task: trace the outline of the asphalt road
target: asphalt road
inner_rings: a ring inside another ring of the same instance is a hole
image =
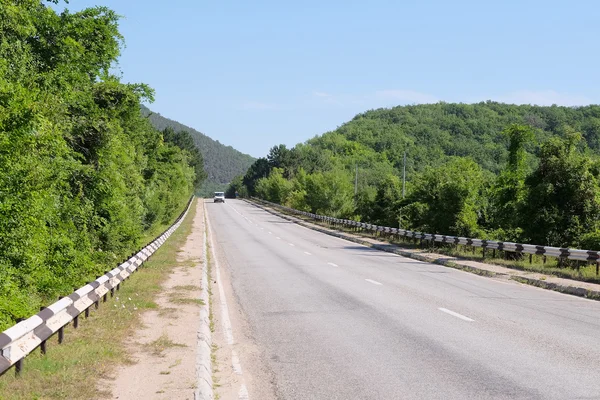
[[[374,250],[301,227],[241,201],[229,200],[224,204],[206,204],[223,268],[228,269],[233,290],[268,367],[272,372],[278,398],[286,399],[600,399],[600,303],[519,284],[483,277]]]

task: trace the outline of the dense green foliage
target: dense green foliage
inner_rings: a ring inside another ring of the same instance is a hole
[[[200,189],[199,194],[204,196],[210,195],[215,191],[224,191],[228,184],[237,176],[246,172],[250,165],[254,162],[254,158],[246,154],[241,153],[230,146],[226,146],[215,140],[189,127],[155,113],[144,107],[142,111],[148,118],[154,127],[162,131],[168,127],[176,131],[188,132],[199,150],[204,160],[204,168],[207,174],[207,178]]]
[[[105,7],[95,7],[75,13],[65,12],[59,14],[39,0],[0,0],[0,329],[6,328],[16,318],[29,316],[38,311],[39,306],[55,299],[112,268],[140,244],[143,237],[170,222],[179,213],[203,175],[201,158],[190,147],[185,136],[170,132],[165,139],[141,114],[140,101],[152,99],[152,90],[145,85],[123,84],[108,71],[119,55],[122,42],[118,29],[118,15]]]
[[[600,248],[600,161],[600,106],[572,107],[515,105],[486,102],[477,104],[439,104],[407,106],[364,112],[339,128],[289,149],[282,145],[273,147],[267,157],[259,159],[249,168],[241,181],[247,193],[300,209],[338,217],[351,218],[426,232],[526,242],[546,245]],[[407,174],[406,193],[403,197],[402,172],[405,151],[407,155],[406,170]]]

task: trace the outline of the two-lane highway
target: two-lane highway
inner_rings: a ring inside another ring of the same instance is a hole
[[[227,270],[235,296],[273,378],[278,398],[287,399],[600,399],[600,349],[600,303],[509,282],[487,278],[374,250],[301,227],[242,201],[229,200],[224,204],[206,203],[222,268]]]

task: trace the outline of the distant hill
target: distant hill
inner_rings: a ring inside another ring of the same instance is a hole
[[[237,176],[245,173],[249,167],[255,160],[252,156],[242,153],[230,146],[225,145],[192,128],[170,119],[150,110],[146,107],[142,106],[142,112],[145,116],[149,116],[149,120],[156,129],[161,130],[170,127],[177,131],[183,130],[189,132],[192,136],[196,145],[198,146],[204,159],[205,170],[208,175],[207,181],[202,185],[201,194],[206,194],[216,190],[222,189]]]

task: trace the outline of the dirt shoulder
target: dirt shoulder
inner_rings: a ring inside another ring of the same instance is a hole
[[[197,335],[199,324],[199,314],[201,305],[200,296],[202,269],[204,223],[203,202],[198,200],[191,233],[178,253],[177,260],[178,266],[173,268],[168,278],[162,285],[162,289],[156,300],[157,308],[146,312],[142,316],[142,325],[133,334],[128,341],[127,350],[130,356],[131,364],[119,367],[109,379],[104,379],[100,385],[103,390],[112,392],[111,399],[193,399],[196,386],[196,357]]]

